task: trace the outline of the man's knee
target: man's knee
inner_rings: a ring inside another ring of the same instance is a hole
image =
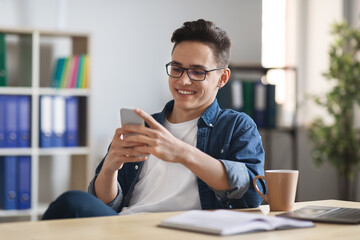
[[[55,201],[51,203],[48,209],[45,213],[43,219],[47,219],[70,218],[79,217],[79,215],[83,210],[84,212],[84,204],[88,203],[87,199],[95,197],[85,192],[79,191],[74,191],[76,190],[72,191],[69,191],[64,193],[58,197]]]
[[[83,210],[87,209],[86,205],[90,202],[88,201],[93,200],[95,197],[88,193],[82,191],[72,190],[73,191],[68,191],[59,196],[57,200],[62,207],[68,209],[68,210],[76,215]]]

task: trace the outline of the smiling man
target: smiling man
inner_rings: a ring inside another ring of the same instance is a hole
[[[169,87],[173,98],[161,112],[151,116],[138,108],[134,112],[146,121],[147,126],[126,125],[116,130],[107,154],[97,168],[95,176],[89,187],[90,194],[78,191],[67,192],[52,203],[45,214],[43,219],[99,216],[145,212],[178,211],[196,209],[239,208],[258,207],[262,201],[251,184],[255,175],[264,174],[264,151],[256,125],[246,114],[227,109],[220,109],[216,99],[217,91],[228,82],[230,76],[229,61],[231,43],[227,33],[209,21],[201,20],[187,22],[174,32],[171,40],[174,44],[171,61],[166,66],[166,71],[169,76]],[[260,190],[266,192],[264,182],[258,181]],[[128,132],[141,133],[123,137]]]

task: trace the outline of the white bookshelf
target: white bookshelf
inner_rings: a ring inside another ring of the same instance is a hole
[[[28,95],[31,99],[31,148],[0,148],[0,156],[31,156],[31,208],[27,210],[0,210],[0,222],[13,221],[19,219],[38,220],[44,212],[52,200],[41,196],[46,196],[46,188],[41,186],[50,186],[58,183],[57,180],[47,173],[46,167],[52,162],[66,160],[70,162],[70,169],[68,175],[68,188],[63,190],[72,190],[74,189],[86,191],[88,185],[93,175],[93,165],[91,153],[90,124],[90,102],[91,96],[90,85],[91,75],[88,81],[88,88],[84,89],[74,89],[62,88],[60,89],[50,88],[50,82],[54,68],[55,60],[59,57],[69,56],[75,54],[90,54],[89,48],[90,44],[90,35],[86,33],[13,28],[4,28],[0,27],[0,33],[6,33],[7,54],[12,54],[12,51],[16,52],[15,57],[6,63],[9,67],[8,80],[8,86],[0,87],[0,95]],[[77,96],[79,100],[79,115],[80,121],[84,123],[79,126],[79,147],[40,148],[39,141],[39,111],[39,98],[43,95]],[[15,73],[11,75],[10,69]]]

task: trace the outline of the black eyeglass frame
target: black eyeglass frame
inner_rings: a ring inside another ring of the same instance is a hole
[[[185,70],[186,70],[188,76],[190,80],[195,81],[204,81],[206,78],[208,72],[210,72],[218,70],[225,69],[225,67],[221,67],[213,69],[207,70],[199,68],[193,68],[195,67],[189,68],[185,68],[178,65],[174,65],[179,68],[183,70],[182,71],[180,75],[180,76],[177,77],[171,76],[169,72],[168,71],[168,66],[171,66],[172,62],[168,62],[170,63],[166,64],[166,72],[168,76],[175,78],[181,78]],[[204,79],[200,80],[192,79],[189,72],[190,69],[197,69],[201,70],[205,72],[204,77]]]

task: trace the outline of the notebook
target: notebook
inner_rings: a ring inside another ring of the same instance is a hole
[[[301,208],[294,211],[290,211],[285,213],[279,214],[277,216],[314,221],[319,222],[335,223],[354,224],[360,224],[360,209],[354,208],[329,207],[322,206],[308,206]]]
[[[176,229],[200,232],[218,235],[230,235],[251,232],[264,231],[268,231],[284,229],[301,228],[312,227],[315,225],[310,221],[303,221],[292,219],[282,218],[271,216],[265,216],[261,214],[248,213],[236,211],[228,210],[204,211],[206,210],[192,210],[165,219],[160,223],[160,227],[174,228]]]

